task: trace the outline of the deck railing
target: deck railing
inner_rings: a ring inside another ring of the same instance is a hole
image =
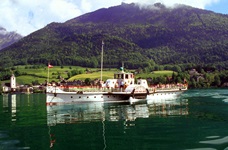
[[[80,86],[75,87],[58,87],[62,90],[66,92],[80,92],[78,91],[83,92],[123,92],[124,90],[124,88],[107,88],[96,86]],[[155,86],[148,87],[149,93],[153,93],[157,91],[169,91],[186,90],[187,88],[187,86],[185,86],[181,85],[181,86],[162,87],[153,87]]]

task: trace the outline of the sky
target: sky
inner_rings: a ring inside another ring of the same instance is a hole
[[[23,36],[29,35],[31,33],[44,27],[48,24],[52,22],[59,22],[61,23],[84,14],[90,12],[94,11],[101,8],[107,8],[113,6],[120,5],[122,2],[127,3],[139,3],[142,5],[148,4],[152,4],[160,2],[170,7],[174,6],[174,4],[185,4],[194,7],[213,11],[217,13],[228,14],[228,0],[1,0],[0,7],[0,27],[4,28],[9,32],[15,31]]]

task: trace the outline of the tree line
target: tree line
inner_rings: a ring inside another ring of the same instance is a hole
[[[228,87],[228,70],[220,70],[212,66],[189,65],[159,65],[153,64],[148,67],[142,68],[137,69],[142,71],[136,76],[140,77],[140,73],[147,73],[149,78],[152,71],[167,70],[172,70],[173,72],[172,76],[162,75],[163,76],[154,77],[151,74],[151,80],[148,80],[148,84],[150,85],[165,84],[172,84],[181,83],[185,84],[187,83],[189,88],[200,88],[221,87]],[[17,68],[13,67],[6,69],[0,68],[0,82],[4,83],[4,80],[9,80],[13,72],[16,77],[23,75],[28,75],[27,73],[23,72],[22,72]],[[67,73],[67,78],[69,78],[76,75],[84,73],[84,71],[82,70],[73,69]],[[25,68],[39,68],[44,66],[42,65],[34,65],[29,67],[25,65]],[[42,84],[37,81],[32,81],[31,85]],[[58,82],[61,76],[57,76],[56,78],[56,82]],[[85,83],[88,83],[88,81],[93,81],[90,79],[86,79]]]

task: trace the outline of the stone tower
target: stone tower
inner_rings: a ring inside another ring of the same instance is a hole
[[[15,78],[14,74],[12,74],[10,81],[11,90],[14,91],[16,90],[16,76]]]

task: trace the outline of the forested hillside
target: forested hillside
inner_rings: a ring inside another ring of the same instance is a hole
[[[3,67],[15,65],[38,64],[46,64],[50,62],[54,65],[74,65],[86,67],[98,67],[100,63],[101,41],[104,40],[104,67],[115,67],[120,66],[123,61],[126,67],[131,68],[147,67],[156,64],[162,65],[169,64],[202,64],[219,66],[221,68],[227,68],[228,64],[228,16],[183,5],[179,5],[172,9],[158,3],[151,6],[142,7],[135,4],[124,4],[100,10],[86,14],[63,23],[51,23],[44,28],[25,37],[18,42],[0,51],[0,63]]]

